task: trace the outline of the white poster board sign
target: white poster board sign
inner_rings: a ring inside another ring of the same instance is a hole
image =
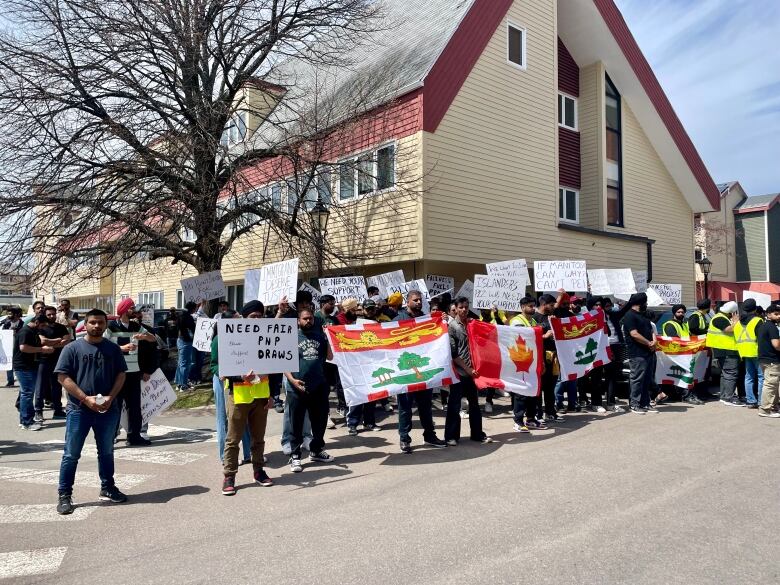
[[[299,367],[298,356],[298,331],[297,320],[292,318],[280,319],[221,319],[217,321],[218,335],[219,376],[243,376],[252,371],[257,374],[289,372],[297,371]]]
[[[667,305],[682,304],[682,284],[656,284],[654,283],[649,285],[647,293],[648,293],[648,305],[652,306],[649,293],[650,290],[654,291],[662,301],[662,304]]]
[[[142,317],[142,324],[150,328],[154,328],[154,308],[149,307],[144,309],[141,311]]]
[[[387,286],[394,284],[400,284],[406,282],[406,279],[403,270],[398,270],[366,278],[366,282],[367,286],[376,286],[379,290],[380,295],[386,298],[388,294],[386,291]]]
[[[474,275],[474,309],[489,309],[496,308],[520,313],[521,308],[520,301],[525,295],[525,289],[524,282],[520,279],[498,275]]]
[[[767,294],[755,291],[745,290],[747,291],[743,291],[743,302],[749,299],[754,299],[757,305],[765,309],[771,304],[771,296]]]
[[[645,294],[647,295],[647,305],[651,307],[655,307],[667,304],[664,299],[660,297],[656,291],[651,288],[648,288]],[[629,300],[628,298],[624,300]]]
[[[332,295],[338,304],[346,299],[353,298],[360,302],[368,298],[365,281],[363,276],[346,276],[340,277],[323,278],[319,279],[320,289],[322,295]]]
[[[309,292],[312,296],[312,301],[314,305],[315,309],[320,308],[320,302],[321,292],[306,282],[303,282],[298,290],[301,291],[305,291]]]
[[[418,291],[421,293],[423,302],[422,311],[426,314],[430,312],[430,295],[425,282],[422,278],[416,280],[398,284],[388,285],[387,290],[388,296],[396,292],[400,293],[404,299],[404,306],[406,306],[406,300],[407,296],[410,291]]]
[[[195,333],[193,339],[193,348],[199,351],[206,352],[210,352],[214,329],[217,319],[198,317],[196,323]]]
[[[647,281],[648,275],[647,270],[633,270],[632,268],[632,272],[636,290],[637,293],[647,292],[648,283]]]
[[[154,417],[168,409],[176,400],[177,396],[161,369],[157,369],[150,377],[148,381],[141,381],[141,407],[143,424],[147,423]]]
[[[590,293],[595,296],[601,296],[612,295],[621,296],[630,295],[636,292],[633,276],[631,269],[595,269],[587,271],[590,288]]]
[[[426,286],[431,298],[441,295],[448,292],[452,293],[454,290],[454,278],[451,277],[428,274],[425,279]]]
[[[181,280],[181,285],[184,302],[193,302],[198,303],[227,296],[226,288],[220,271],[213,271]]]
[[[569,291],[587,291],[587,270],[585,261],[577,260],[562,260],[560,261],[534,261],[535,279],[535,289],[539,292],[564,290]]]
[[[453,300],[460,297],[464,297],[468,298],[470,306],[473,308],[473,302],[474,284],[471,280],[467,279],[460,288],[456,294]]]
[[[14,340],[14,331],[9,329],[7,330],[0,330],[0,371],[8,371],[12,369],[13,348]]]
[[[515,279],[519,279],[526,286],[531,282],[526,260],[524,259],[517,259],[515,260],[503,261],[486,264],[487,275],[500,275]]]
[[[282,297],[287,297],[288,302],[293,303],[296,297],[299,262],[299,258],[265,265],[259,270],[259,281],[256,297],[247,297],[245,291],[245,300],[252,300],[256,298],[266,306],[278,305]]]
[[[250,269],[245,271],[244,286],[244,297],[243,302],[246,302],[257,299],[259,294],[260,278],[260,269]]]

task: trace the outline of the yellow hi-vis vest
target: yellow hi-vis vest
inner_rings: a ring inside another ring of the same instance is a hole
[[[731,324],[730,318],[726,314],[718,312],[712,319],[709,324],[707,332],[706,346],[716,349],[736,351],[737,347],[736,341],[733,333],[727,333],[719,329],[715,326],[716,320],[727,320],[727,326]]]
[[[537,326],[537,323],[533,317],[528,318],[523,314],[518,314],[509,321],[509,325],[514,326],[519,326],[532,327]]]
[[[690,337],[689,327],[687,323],[680,324],[674,318],[665,322],[662,329],[665,329],[667,324],[669,324],[673,326],[676,332],[675,337]]]
[[[734,325],[734,333],[737,349],[741,358],[754,358],[758,357],[758,346],[756,334],[756,329],[759,323],[763,321],[760,317],[756,316],[751,319],[745,327],[740,321]]]
[[[251,404],[255,399],[270,398],[270,389],[268,376],[260,376],[260,381],[257,383],[233,382],[233,400],[235,404]]]

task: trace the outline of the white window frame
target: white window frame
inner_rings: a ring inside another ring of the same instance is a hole
[[[370,149],[358,152],[337,160],[331,171],[331,201],[336,200],[340,203],[354,202],[364,198],[397,190],[398,176],[398,145],[396,140],[390,140],[376,145]],[[381,190],[377,188],[378,172],[378,152],[389,147],[393,147],[393,184]],[[368,154],[372,157],[372,189],[365,193],[359,193],[359,175],[358,160]],[[353,172],[354,195],[348,199],[341,199],[341,164],[350,163],[354,165]]]
[[[527,28],[511,20],[507,20],[506,33],[506,59],[508,64],[517,69],[523,71],[527,70]],[[520,31],[522,34],[521,52],[522,60],[522,64],[518,64],[510,59],[509,49],[510,43],[510,29],[514,29]]]
[[[578,98],[562,92],[558,92],[558,99],[559,103],[558,114],[558,126],[574,131],[578,131]],[[562,108],[566,100],[570,100],[573,102],[574,114],[574,127],[570,126],[565,123],[565,108]]]
[[[179,309],[184,309],[184,303],[183,290],[181,289],[177,289],[176,292],[176,308]]]
[[[570,224],[579,224],[580,219],[579,214],[580,191],[569,187],[559,186],[558,199],[559,203],[558,216],[558,221]],[[573,220],[566,217],[566,203],[567,199],[566,194],[567,191],[575,194],[575,219]],[[562,200],[564,208],[561,208],[560,204]],[[563,197],[561,197],[561,191],[563,191]]]
[[[160,309],[164,308],[164,290],[158,290],[156,291],[146,291],[138,293],[138,298],[137,302],[138,306],[146,305],[149,306],[154,305],[154,309]],[[153,299],[158,298],[159,295],[159,305],[157,302],[153,302]]]

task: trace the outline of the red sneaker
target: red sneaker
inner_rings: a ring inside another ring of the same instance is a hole
[[[235,476],[225,476],[223,481],[222,492],[223,495],[230,496],[235,495],[236,491],[235,484]]]
[[[271,479],[266,473],[262,467],[254,472],[254,478],[257,483],[264,487],[269,487],[274,485],[274,483]]]

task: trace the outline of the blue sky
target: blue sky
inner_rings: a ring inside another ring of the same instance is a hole
[[[645,55],[716,182],[739,180],[749,196],[780,192],[780,0],[615,0]]]

